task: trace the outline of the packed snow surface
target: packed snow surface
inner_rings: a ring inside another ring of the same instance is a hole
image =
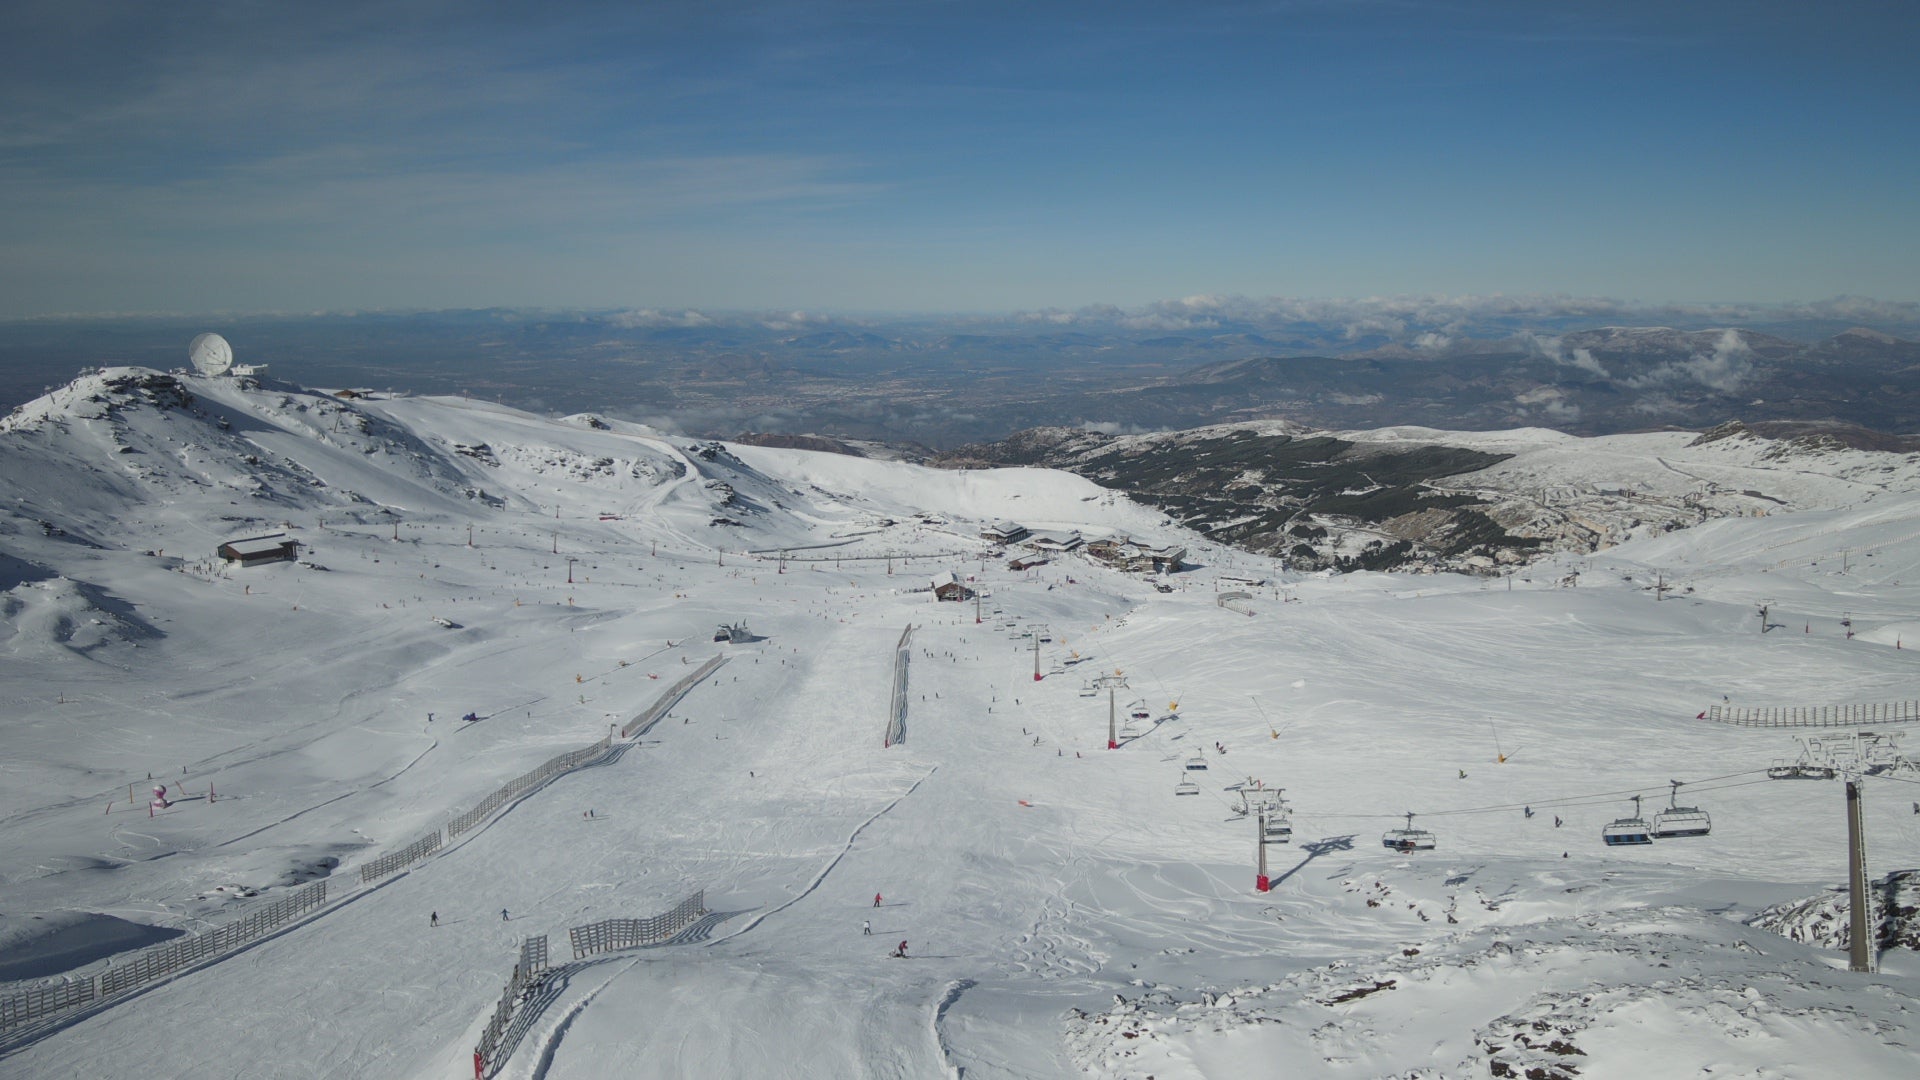
[[[1649,435],[1587,441],[1535,430],[1482,437],[1561,483],[1642,483],[1686,457],[1805,510],[1712,522],[1498,579],[1363,574],[1299,579],[1266,560],[1218,549],[1080,478],[1042,470],[951,472],[807,452],[700,443],[596,417],[545,418],[464,399],[342,399],[283,384],[108,369],[0,421],[0,777],[0,993],[93,973],[174,931],[198,932],[322,877],[352,900],[151,990],[0,1042],[0,1077],[463,1077],[524,937],[548,934],[558,972],[526,1002],[501,1075],[516,1077],[1913,1076],[1920,963],[1896,948],[1873,974],[1848,973],[1844,954],[1748,924],[1760,912],[1826,893],[1847,871],[1841,785],[1764,777],[1799,748],[1787,735],[1696,720],[1710,705],[1801,706],[1920,699],[1920,497],[1897,475],[1867,483],[1872,454],[1813,468]],[[731,658],[643,737],[523,798],[443,852],[356,893],[357,867],[437,826],[543,760],[599,739],[714,654]],[[1017,573],[978,534],[998,519],[1189,547],[1171,593],[1072,555]],[[572,960],[568,927],[662,912],[697,889],[714,915],[669,944]],[[1864,780],[1872,873],[1915,866],[1920,772]],[[1668,804],[1670,778],[1713,818],[1711,835],[1608,849],[1602,826]],[[1272,892],[1255,891],[1255,820],[1235,814],[1244,786],[1285,789],[1293,839],[1266,849]],[[220,542],[271,533],[299,540],[300,560],[239,568],[214,557]],[[899,638],[910,625],[904,742],[884,746]],[[1437,848],[1404,854],[1380,842],[1411,811]],[[926,587],[943,570],[983,593],[978,603],[937,603]],[[1119,723],[1138,699],[1151,716],[1111,751],[1107,675]],[[754,641],[714,642],[715,626],[745,621]]]

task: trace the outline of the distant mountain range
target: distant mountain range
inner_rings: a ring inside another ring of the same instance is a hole
[[[1732,420],[1814,422],[1893,432],[1920,432],[1920,343],[1879,330],[1802,319],[1765,326],[1571,326],[1568,316],[1537,320],[1482,318],[1456,326],[1397,316],[1385,330],[1363,321],[1190,319],[1100,317],[824,319],[800,315],[717,318],[694,312],[489,312],[253,317],[211,323],[203,319],[133,319],[0,324],[0,403],[17,405],[95,363],[179,367],[188,338],[203,328],[225,331],[242,359],[308,385],[464,394],[556,414],[590,410],[710,438],[755,433],[821,436],[949,449],[1041,426],[1144,433],[1271,417],[1331,430],[1409,424],[1478,431],[1538,425],[1585,435],[1674,428],[1701,430]]]
[[[1602,434],[1667,427],[1704,428],[1730,419],[1824,421],[1902,432],[1920,429],[1920,344],[1857,328],[1809,345],[1741,329],[1686,331],[1655,327],[1611,327],[1522,340],[1461,342],[1437,350],[1394,345],[1342,356],[1255,357],[1207,363],[1156,383],[1081,397],[1083,411],[1129,427],[1172,426],[1278,416],[1327,428],[1416,424],[1463,429],[1545,426],[1578,434]]]

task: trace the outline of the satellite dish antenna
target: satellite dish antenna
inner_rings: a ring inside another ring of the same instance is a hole
[[[193,338],[189,346],[189,358],[194,368],[202,375],[215,376],[225,374],[233,367],[233,353],[230,345],[221,335],[213,333],[202,333]]]

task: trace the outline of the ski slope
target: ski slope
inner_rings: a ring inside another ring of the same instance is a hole
[[[0,1076],[462,1077],[523,936],[546,934],[562,962],[568,926],[662,911],[698,888],[714,916],[674,943],[568,962],[532,1006],[500,1076],[1476,1076],[1574,1065],[1580,1075],[1910,1076],[1918,966],[1894,950],[1876,975],[1743,922],[1769,905],[1825,891],[1846,874],[1840,785],[1763,780],[1789,738],[1694,720],[1709,704],[1796,705],[1914,699],[1920,495],[1886,489],[1864,504],[1720,521],[1495,580],[1367,574],[1296,579],[1255,557],[1216,549],[1076,477],[1032,469],[956,473],[798,451],[696,444],[611,420],[549,419],[455,398],[340,401],[297,388],[190,377],[186,405],[106,372],[35,403],[0,429],[7,760],[0,767],[0,942],[23,981],[97,971],[121,926],[202,929],[318,874],[340,881],[548,757],[597,739],[716,652],[732,659],[614,759],[556,779],[444,852],[241,952],[0,1050]],[[1195,563],[1169,594],[1073,557],[1012,573],[976,537],[997,518],[1189,545]],[[1663,806],[1669,778],[1715,819],[1711,836],[1621,850],[1597,839],[1635,791]],[[1874,874],[1916,865],[1918,773],[1866,781]],[[1230,811],[1247,777],[1286,790],[1295,842],[1267,849],[1274,891],[1254,892],[1254,824]],[[1082,696],[1085,680],[1118,670],[1162,721],[1109,752],[1106,696]],[[227,570],[208,559],[215,542],[285,527],[308,545],[302,562]],[[905,743],[883,747],[895,641],[912,624]],[[943,569],[984,589],[980,611],[919,592]],[[1379,843],[1412,810],[1437,850],[1406,856]],[[142,799],[149,773],[189,794],[151,819]],[[1215,604],[1220,588],[1252,591],[1252,618]],[[716,644],[713,626],[742,619],[759,640]]]

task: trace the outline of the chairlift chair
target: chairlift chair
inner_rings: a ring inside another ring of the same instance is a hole
[[[1406,815],[1407,823],[1405,827],[1387,830],[1382,836],[1382,843],[1385,848],[1405,853],[1436,849],[1437,843],[1435,835],[1431,831],[1413,828],[1414,813],[1408,811]]]
[[[1177,784],[1174,792],[1175,796],[1196,796],[1200,794],[1200,788],[1197,783],[1183,775],[1182,779]]]
[[[1208,771],[1208,764],[1203,754],[1197,754],[1186,761],[1184,768],[1189,772]]]
[[[1656,814],[1650,836],[1657,839],[1703,836],[1710,834],[1711,820],[1707,812],[1697,807],[1682,807],[1677,805],[1677,792],[1682,782],[1671,781],[1670,806]]]
[[[1602,839],[1607,846],[1638,846],[1652,843],[1651,831],[1648,824],[1640,815],[1641,796],[1635,795],[1632,800],[1635,805],[1634,816],[1616,819],[1603,828]]]
[[[1151,719],[1151,712],[1148,708],[1145,701],[1141,699],[1131,703],[1128,707],[1130,719],[1143,721]]]
[[[1790,761],[1786,759],[1777,759],[1767,770],[1768,779],[1779,780],[1810,779],[1827,780],[1833,779],[1837,773],[1833,768],[1822,765],[1815,765],[1803,759],[1798,761]]]
[[[1268,811],[1264,829],[1264,838],[1268,843],[1290,843],[1292,834],[1290,814],[1284,802],[1280,802]]]

